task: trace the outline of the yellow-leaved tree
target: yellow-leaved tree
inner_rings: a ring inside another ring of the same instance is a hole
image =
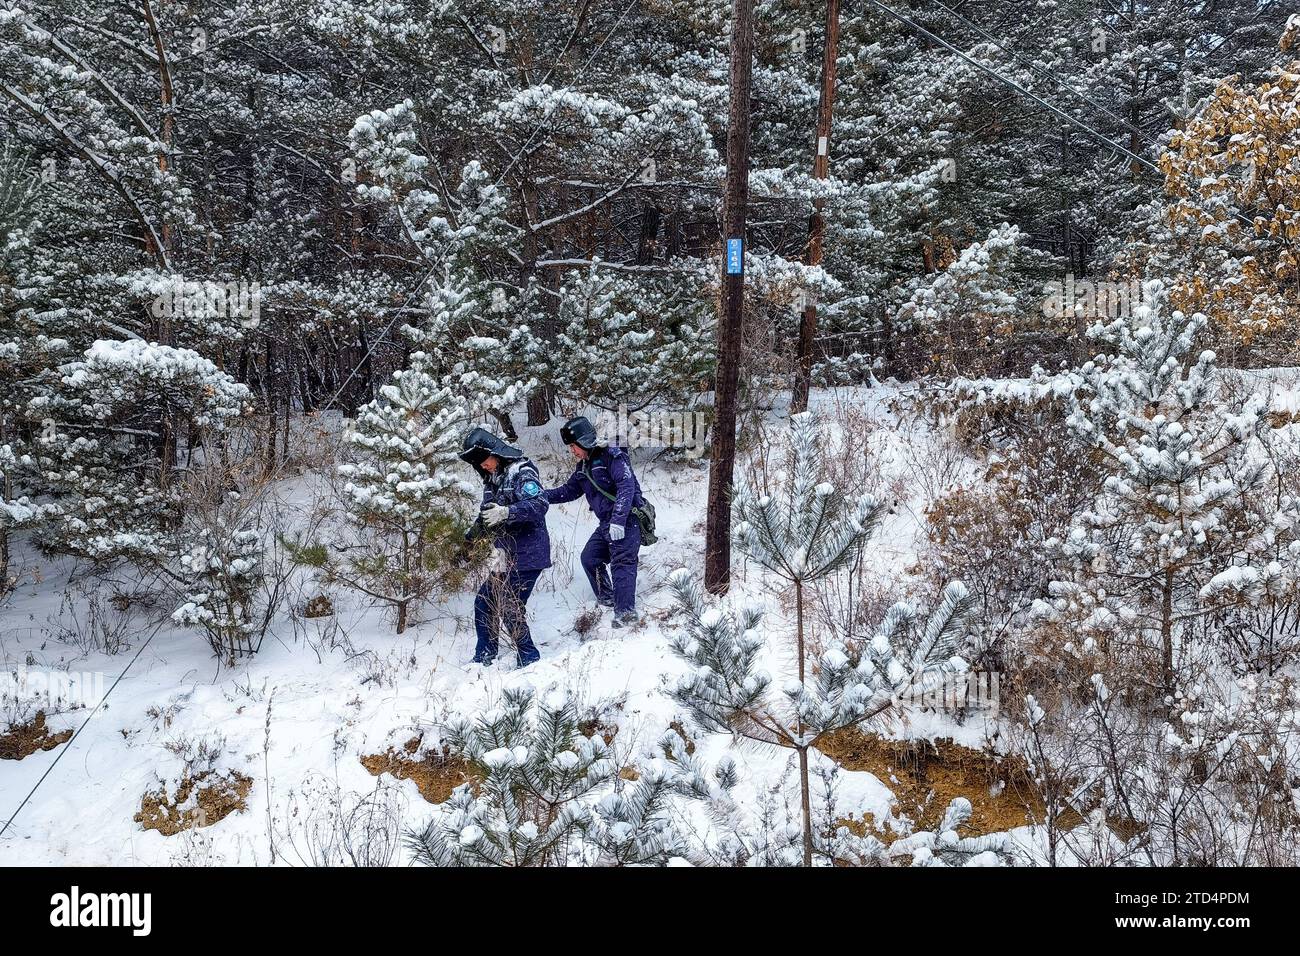
[[[1186,313],[1204,312],[1225,336],[1248,344],[1262,337],[1291,348],[1300,326],[1300,59],[1277,68],[1267,81],[1257,86],[1244,86],[1236,76],[1225,78],[1187,126],[1173,135],[1159,162],[1166,176],[1168,243],[1160,258],[1177,262],[1171,294],[1172,305]],[[1300,18],[1293,17],[1281,42],[1288,50],[1300,32]]]

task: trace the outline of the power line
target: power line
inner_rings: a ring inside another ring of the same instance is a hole
[[[1096,109],[1104,113],[1138,136],[1153,142],[1149,134],[1103,105],[1093,100],[1063,80],[1055,74],[1022,57],[1002,44],[993,36],[976,24],[939,0],[931,0],[934,4],[982,36],[985,40],[1024,67],[1044,77]]]
[[[1164,178],[1164,171],[1149,160],[1133,152],[1007,77],[978,61],[953,45],[904,15],[899,13],[879,0],[866,0],[872,5],[899,22],[943,47],[990,76],[1036,102],[1094,138]],[[1249,227],[1255,228],[1255,222],[1239,212],[1234,212],[1233,216]]]
[[[924,27],[878,0],[866,0],[871,4],[894,19],[943,47],[977,68],[1014,89],[1093,137],[1163,177],[1163,171],[1153,163],[1123,146],[1012,80],[975,59]]]
[[[161,622],[141,645],[134,656],[69,740],[59,751],[54,760],[0,830],[1,838],[21,811],[54,769],[64,754],[68,752],[77,738],[125,676],[160,629]]]

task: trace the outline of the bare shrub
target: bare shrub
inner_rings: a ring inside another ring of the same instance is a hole
[[[64,590],[57,617],[48,618],[50,634],[58,641],[75,648],[80,654],[99,653],[114,655],[131,646],[128,640],[134,630],[131,602],[101,582],[75,582]]]
[[[300,788],[289,796],[284,840],[300,864],[308,866],[384,867],[393,865],[401,840],[405,800],[398,787],[381,779],[370,792],[358,793],[344,791],[336,781],[317,775],[306,780]]]
[[[906,468],[906,477],[911,491],[924,505],[934,501],[943,494],[966,483],[969,478],[971,463],[965,451],[948,428],[931,428],[920,420],[905,421],[898,430],[899,449]]]
[[[290,583],[299,567],[297,538],[313,536],[319,519],[314,508],[302,512],[284,500],[274,478],[249,461],[229,462],[217,455],[193,468],[185,475],[188,510],[177,532],[176,551],[180,556],[179,566],[161,569],[181,602],[173,616],[176,621],[200,629],[219,658],[229,662],[254,654],[289,594]],[[291,525],[297,528],[294,539],[287,538]]]

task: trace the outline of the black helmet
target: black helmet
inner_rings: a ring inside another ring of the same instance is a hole
[[[589,451],[597,447],[598,443],[596,429],[586,417],[578,416],[568,420],[560,431],[562,442],[567,445],[576,444]]]
[[[491,455],[507,460],[515,460],[523,457],[522,450],[506,444],[496,436],[482,427],[476,427],[469,432],[463,441],[463,450],[458,457],[476,467],[480,467],[485,459]]]

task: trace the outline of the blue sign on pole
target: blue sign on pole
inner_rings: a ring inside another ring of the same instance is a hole
[[[726,272],[730,275],[737,275],[743,273],[743,240],[739,238],[732,238],[727,240]]]

